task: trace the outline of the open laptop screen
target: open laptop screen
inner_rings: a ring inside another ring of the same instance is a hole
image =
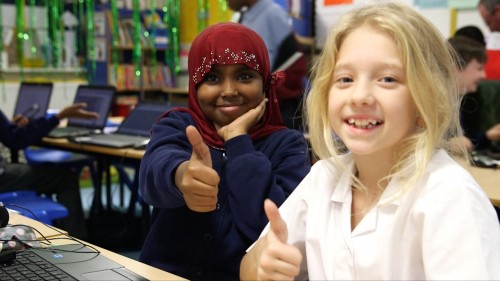
[[[139,103],[130,113],[123,122],[118,129],[117,133],[123,134],[143,136],[149,136],[149,133],[152,126],[161,115],[171,107],[165,104],[145,103]]]
[[[14,116],[20,114],[30,119],[36,119],[45,116],[48,108],[52,91],[53,84],[48,82],[46,83],[22,82],[19,89],[18,94],[16,105],[14,112]]]
[[[87,104],[86,110],[98,112],[100,118],[96,119],[91,119],[69,118],[67,126],[87,127],[88,128],[104,129],[110,110],[115,91],[115,87],[109,86],[80,85],[77,90],[75,97],[74,103],[79,103],[83,102]]]

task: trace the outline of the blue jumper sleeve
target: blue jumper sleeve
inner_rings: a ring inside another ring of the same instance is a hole
[[[190,159],[192,149],[185,132],[186,126],[195,124],[194,120],[188,114],[184,114],[176,112],[171,112],[168,116],[161,119],[152,127],[151,139],[147,146],[146,151],[141,163],[139,174],[139,185],[141,194],[146,203],[159,208],[176,208],[185,204],[183,197],[175,185],[174,177],[177,166]]]
[[[310,162],[307,143],[303,135],[298,131],[286,129],[273,133],[264,140],[252,142],[248,135],[239,136],[226,142],[226,149],[227,163],[223,180],[227,183],[228,197],[227,201],[233,217],[232,219],[241,234],[251,240],[258,236],[267,222],[267,218],[263,208],[264,199],[268,198],[280,206],[306,175],[310,169]]]
[[[3,112],[0,112],[0,142],[11,149],[22,149],[30,145],[36,144],[54,128],[60,123],[56,116],[47,117],[43,117],[30,121],[25,127],[19,127],[8,119]]]

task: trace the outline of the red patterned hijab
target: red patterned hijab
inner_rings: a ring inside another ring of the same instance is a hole
[[[197,101],[197,87],[203,80],[206,73],[210,72],[213,65],[221,64],[225,65],[244,64],[260,73],[263,78],[264,93],[268,100],[263,118],[249,131],[252,141],[265,137],[273,132],[284,128],[275,89],[283,79],[283,73],[270,74],[270,64],[267,50],[263,41],[257,33],[241,24],[226,22],[209,26],[196,37],[191,46],[188,59],[189,85],[188,109],[173,109],[188,112],[194,117],[205,143],[213,147],[224,148],[224,141],[217,133],[213,123],[203,113]]]

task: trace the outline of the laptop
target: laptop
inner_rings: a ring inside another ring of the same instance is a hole
[[[87,246],[80,244],[66,244],[68,245],[55,246],[44,248],[30,248],[23,251],[17,252],[15,259],[9,263],[0,264],[0,276],[2,280],[9,279],[9,275],[20,280],[30,280],[34,278],[39,278],[45,280],[149,280],[104,256]]]
[[[100,118],[94,119],[68,118],[67,125],[66,127],[59,127],[52,130],[48,135],[48,137],[57,138],[65,138],[85,135],[102,132],[105,126],[116,90],[114,86],[88,85],[80,85],[77,90],[74,101],[74,103],[79,103],[83,102],[87,104],[86,110],[98,112]]]
[[[150,131],[153,125],[164,112],[172,108],[168,104],[148,103],[143,102],[136,105],[136,106],[127,116],[115,132],[108,134],[92,134],[85,136],[70,138],[71,141],[84,144],[89,144],[117,148],[128,148],[132,147],[143,149],[149,141],[150,137]]]
[[[17,98],[16,105],[14,109],[14,116],[20,114],[25,117],[29,119],[36,119],[45,116],[48,108],[51,96],[53,85],[51,82],[21,82]]]

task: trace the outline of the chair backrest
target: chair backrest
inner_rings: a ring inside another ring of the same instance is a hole
[[[286,73],[285,81],[281,87],[277,91],[278,98],[280,102],[286,99],[301,99],[304,93],[303,84],[304,77],[306,77],[307,71],[307,62],[304,56],[296,56],[300,51],[294,34],[290,33],[281,44],[279,50],[279,54],[275,61],[275,68],[281,70],[290,58],[297,57],[297,59],[285,67],[287,68],[282,70]]]

